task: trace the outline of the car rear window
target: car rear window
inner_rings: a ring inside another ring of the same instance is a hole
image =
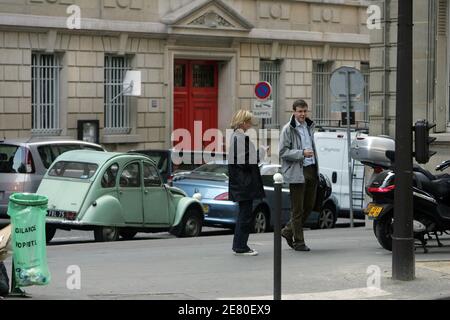
[[[225,164],[205,164],[193,170],[193,172],[198,173],[208,173],[220,175],[227,175],[228,177],[228,166]]]
[[[68,151],[83,149],[88,150],[101,151],[105,151],[101,148],[97,147],[88,145],[78,144],[49,144],[51,145],[46,145],[38,147],[38,152],[41,158],[43,164],[46,169],[48,169],[57,157],[62,154]]]
[[[221,153],[201,151],[185,151],[179,150],[181,151],[174,150],[172,153],[172,161],[175,174],[178,171],[191,171],[207,163],[214,161],[221,161],[225,159],[225,154]]]
[[[49,172],[49,176],[70,178],[79,179],[85,180],[91,178],[95,173],[99,165],[90,163],[80,162],[58,161],[51,169]]]
[[[28,150],[27,148],[12,145],[2,144],[0,147],[0,173],[27,173],[26,155]]]

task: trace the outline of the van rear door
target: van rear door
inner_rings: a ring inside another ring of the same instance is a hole
[[[332,183],[332,193],[337,199],[340,207],[343,208],[342,205],[345,200],[343,194],[343,186],[348,180],[348,165],[345,161],[347,158],[346,154],[347,150],[346,145],[347,145],[346,134],[345,132],[318,132],[314,135],[319,164],[321,173],[328,177]],[[348,193],[348,186],[347,188],[347,195]],[[348,205],[348,199],[347,201],[347,207]]]

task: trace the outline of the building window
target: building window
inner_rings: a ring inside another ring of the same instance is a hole
[[[32,96],[32,133],[37,134],[42,134],[55,135],[61,132],[59,121],[60,101],[60,74],[61,68],[58,56],[53,54],[32,53],[32,64],[31,68],[32,78],[31,92]]]
[[[313,67],[313,85],[312,92],[313,96],[312,101],[313,117],[315,121],[318,125],[330,125],[330,121],[332,120],[331,113],[331,94],[329,84],[331,76],[331,63],[314,62]]]
[[[360,70],[364,78],[365,84],[364,90],[362,96],[362,100],[364,103],[364,111],[363,120],[365,124],[365,127],[368,127],[369,119],[369,104],[370,94],[369,96],[370,88],[370,66],[368,62],[361,62]]]
[[[316,123],[323,126],[342,126],[343,122],[341,114],[339,113],[332,112],[331,107],[332,103],[336,98],[332,95],[330,87],[330,81],[332,73],[332,63],[315,62],[313,65],[313,97],[312,101],[313,117]],[[361,100],[364,105],[364,111],[359,113],[361,115],[355,115],[355,125],[359,128],[368,128],[369,114],[369,94],[370,88],[369,84],[370,72],[370,67],[368,62],[361,62],[360,67],[360,71],[364,77],[365,85],[364,89],[361,95]]]
[[[129,97],[123,95],[123,79],[124,81],[126,71],[131,70],[129,57],[119,56],[107,55],[105,56],[104,79],[104,95],[105,117],[105,134],[127,134],[131,132],[130,122]]]
[[[263,119],[263,128],[279,128],[279,115],[280,93],[280,82],[281,64],[279,60],[272,61],[266,60],[260,60],[260,80],[269,82],[272,87],[272,94],[269,98],[269,100],[273,100],[273,111],[271,119]]]

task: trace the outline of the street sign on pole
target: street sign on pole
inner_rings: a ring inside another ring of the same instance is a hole
[[[272,118],[273,112],[273,100],[269,100],[265,101],[254,100],[253,103],[252,113],[255,118],[269,119]]]
[[[350,100],[353,101],[355,97],[359,95],[363,92],[365,85],[364,77],[360,71],[354,68],[345,66],[339,68],[334,71],[331,77],[330,82],[330,88],[334,96],[338,98],[343,97],[344,98],[347,94],[347,86],[346,84],[348,80],[350,85],[348,90],[351,96]],[[349,79],[346,78],[349,77]]]
[[[351,154],[351,132],[350,128],[351,124],[351,113],[358,109],[358,112],[361,106],[359,99],[360,99],[360,95],[363,91],[365,86],[364,78],[360,71],[354,68],[345,66],[335,70],[332,74],[330,81],[330,88],[337,101],[333,106],[335,112],[346,112],[347,135],[348,155],[349,200],[350,222],[351,229],[354,227],[353,196],[353,170]]]
[[[343,100],[345,101],[335,101],[331,103],[331,112],[336,112],[338,113],[347,112],[347,101]],[[365,110],[365,103],[362,101],[350,101],[350,111],[353,112],[364,112]]]
[[[272,93],[272,88],[269,82],[264,81],[256,84],[254,92],[257,99],[253,101],[252,111],[254,118],[268,119],[272,118],[273,112],[273,100],[268,100]]]
[[[272,88],[270,83],[265,81],[256,83],[254,92],[257,99],[262,100],[266,100],[271,96],[272,92]]]

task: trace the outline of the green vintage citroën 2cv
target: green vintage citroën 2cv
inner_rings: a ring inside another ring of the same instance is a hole
[[[47,243],[52,239],[57,229],[63,229],[94,230],[95,241],[114,241],[120,238],[131,239],[139,232],[154,232],[169,231],[177,236],[194,237],[200,234],[204,216],[202,206],[198,199],[187,196],[184,191],[164,184],[156,166],[149,158],[143,155],[124,153],[116,153],[81,150],[75,150],[60,155],[51,166],[44,177],[36,193],[47,196],[49,200],[46,227]]]

